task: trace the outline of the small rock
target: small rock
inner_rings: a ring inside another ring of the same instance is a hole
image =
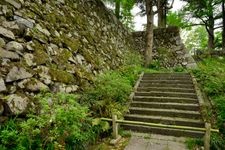
[[[4,0],[13,6],[17,9],[20,9],[21,8],[21,4],[13,0]]]
[[[38,66],[37,70],[38,70],[39,73],[38,73],[40,77],[40,80],[44,82],[45,84],[49,85],[51,82],[52,84],[51,77],[48,72],[49,72],[49,68],[48,68],[44,66]]]
[[[23,51],[24,49],[22,45],[22,44],[19,43],[14,41],[12,41],[6,44],[6,50],[13,51]]]
[[[29,100],[27,97],[22,97],[16,94],[13,94],[9,96],[7,100],[7,104],[12,114],[13,115],[17,115],[21,114],[25,112],[27,108]]]
[[[38,23],[36,26],[37,31],[38,30],[47,36],[50,36],[51,35],[49,31],[47,29],[43,29]]]
[[[0,48],[5,46],[6,43],[5,42],[1,37],[0,39]]]
[[[19,88],[24,89],[26,84],[26,83],[30,81],[30,79],[25,79],[19,82],[17,83],[19,84],[17,84]]]
[[[3,66],[9,66],[10,61],[11,63],[10,59],[3,58],[1,64]]]
[[[55,83],[53,89],[54,92],[62,92],[69,93],[76,92],[78,90],[78,86],[76,85],[67,85],[60,83]]]
[[[196,63],[188,63],[186,66],[187,68],[192,69],[196,69],[198,67]]]
[[[78,63],[82,65],[83,63],[81,62],[85,60],[83,56],[79,54],[76,56],[76,58]]]
[[[0,92],[6,91],[7,90],[5,84],[4,80],[1,78],[0,79]]]
[[[65,1],[63,0],[56,0],[56,4],[65,4]]]
[[[7,75],[6,80],[6,82],[10,82],[22,79],[24,79],[32,77],[32,74],[28,73],[24,68],[20,67],[21,68],[17,67],[13,67]]]
[[[66,93],[70,93],[75,92],[77,91],[78,87],[77,85],[70,85],[72,86],[67,86],[65,90]]]
[[[56,37],[60,37],[60,36],[59,32],[55,30],[54,33]]]
[[[20,58],[18,54],[14,52],[3,50],[1,47],[0,49],[0,58],[6,58],[14,60],[19,60]]]
[[[19,30],[19,26],[15,23],[17,22],[11,21],[4,21],[2,24],[2,26],[9,29],[13,31],[18,30]]]
[[[16,92],[17,91],[17,87],[15,86],[10,86],[9,90],[10,94],[12,94]]]
[[[20,28],[24,29],[27,28],[33,28],[34,27],[34,23],[29,20],[23,18],[18,16],[14,16],[14,18],[16,21],[16,22]]]
[[[182,65],[185,66],[189,63],[186,62],[182,62]]]
[[[24,58],[28,66],[33,66],[37,64],[33,62],[34,57],[33,54],[27,53],[24,55]]]
[[[34,51],[33,47],[34,45],[35,44],[31,41],[27,43],[26,44],[26,49],[30,51]]]
[[[47,91],[45,90],[49,90],[48,86],[47,86],[41,82],[36,79],[31,79],[31,81],[27,83],[26,88],[26,89],[30,91],[35,92],[43,90]]]
[[[48,45],[48,51],[50,54],[50,55],[54,56],[58,54],[59,49],[57,45],[51,43],[49,47]]]
[[[0,26],[0,35],[11,40],[15,40],[15,36],[14,36],[13,32],[10,31]]]

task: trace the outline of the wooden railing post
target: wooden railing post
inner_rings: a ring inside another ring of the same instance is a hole
[[[206,133],[205,131],[204,144],[204,150],[210,150],[210,143],[211,129],[211,124],[209,123],[205,123]]]
[[[113,132],[113,139],[117,139],[118,137],[118,123],[116,122],[117,120],[117,115],[113,114],[112,116],[112,120]]]

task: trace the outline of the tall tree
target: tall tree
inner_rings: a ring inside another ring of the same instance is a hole
[[[222,17],[223,25],[222,38],[222,48],[225,52],[225,0],[222,0]]]
[[[120,18],[120,12],[121,4],[121,0],[115,0],[115,14],[118,19]]]
[[[197,19],[200,21],[199,25],[204,25],[208,34],[208,49],[211,50],[214,48],[214,42],[215,38],[214,31],[217,27],[215,27],[215,20],[221,18],[221,15],[218,10],[217,12],[218,6],[221,2],[221,0],[182,0],[187,2],[187,4],[184,9],[184,12],[185,10],[187,16],[190,17]]]
[[[146,43],[145,58],[145,67],[148,67],[150,64],[152,60],[152,56],[153,42],[153,22],[154,24],[153,20],[154,16],[153,11],[153,0],[146,0],[146,6],[147,22],[146,37]]]
[[[157,4],[158,18],[158,27],[166,27],[166,6],[167,0],[157,0]]]
[[[167,14],[170,8],[171,10],[172,6],[173,8],[174,0],[157,0],[156,3],[157,1],[157,6],[158,22],[158,27],[161,28],[161,27],[165,28],[167,24]]]

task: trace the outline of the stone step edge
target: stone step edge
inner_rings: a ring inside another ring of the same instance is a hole
[[[152,127],[140,125],[134,125],[124,124],[120,126],[123,128],[129,128],[124,130],[129,130],[138,132],[151,133],[165,135],[170,135],[178,137],[185,137],[200,138],[204,138],[202,137],[206,134],[202,131],[199,131],[185,130],[178,129],[166,128]]]
[[[184,118],[180,117],[173,117],[157,116],[147,115],[131,114],[127,114],[123,117],[125,118],[126,117],[135,118],[146,119],[159,120],[163,120],[161,121],[165,120],[172,121],[170,122],[175,121],[190,122],[197,123],[201,124],[202,122],[203,126],[204,129],[204,121],[199,119]],[[126,120],[128,120],[127,118]],[[143,122],[145,122],[144,120]]]
[[[192,103],[178,103],[164,102],[166,103],[158,102],[146,102],[132,101],[131,104],[141,104],[145,105],[144,104],[149,105],[153,104],[151,105],[164,105],[171,106],[169,105],[178,106],[186,106],[195,107],[199,107],[199,105],[195,103],[191,104]]]
[[[162,112],[175,113],[179,114],[180,113],[186,114],[201,115],[199,111],[191,111],[183,110],[169,109],[169,111],[166,109],[161,109],[147,108],[132,107],[130,107],[129,110],[136,111],[134,110],[143,111],[158,111]]]
[[[143,79],[139,82],[176,82],[174,83],[179,82],[192,83],[194,83],[190,80],[179,80],[175,79],[177,80],[171,79],[172,80],[164,79],[157,79],[159,80],[155,79],[145,79],[141,78]]]
[[[185,91],[191,91],[195,92],[194,88],[181,88],[167,87],[138,87],[137,90],[151,90],[155,89],[160,90],[181,90],[179,91],[185,90],[183,91],[187,90]]]
[[[198,99],[196,98],[187,98],[173,97],[166,97],[152,96],[134,96],[134,98],[143,98],[156,99],[168,99],[175,100],[173,99],[180,100],[187,100],[194,101],[198,101]]]
[[[180,94],[193,96],[197,96],[196,93],[184,93],[178,92],[180,93],[176,92],[165,92],[155,91],[157,92],[151,91],[147,92],[143,91],[137,91],[134,93],[138,93],[142,94],[140,93],[149,94]]]

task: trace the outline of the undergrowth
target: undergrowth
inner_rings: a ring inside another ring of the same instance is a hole
[[[69,149],[83,150],[91,143],[95,141],[99,135],[108,134],[106,131],[109,129],[109,123],[100,121],[99,117],[111,117],[112,113],[117,114],[120,118],[127,112],[129,104],[129,96],[141,72],[157,72],[161,71],[166,72],[182,72],[186,70],[181,67],[177,67],[170,70],[165,69],[159,66],[157,62],[153,63],[149,68],[144,68],[141,66],[142,62],[140,55],[133,53],[127,53],[124,62],[126,64],[115,70],[110,70],[96,76],[93,85],[89,87],[77,96],[79,94],[53,93],[42,93],[36,96],[34,100],[38,103],[36,111],[27,115],[25,119],[13,118],[4,124],[0,126],[0,149],[3,150],[9,149],[14,150],[41,149],[46,149],[50,150],[57,149],[64,149],[71,150]]]
[[[218,135],[213,135],[211,139],[211,148],[212,150],[216,150],[225,149],[225,97],[225,62],[224,58],[208,58],[198,63],[198,69],[193,70],[193,72],[197,80],[200,84],[203,91],[207,96],[212,104],[215,116],[217,116],[215,124],[216,124],[216,127],[220,129],[220,134]]]
[[[4,150],[8,149],[15,150],[40,149],[46,149],[50,150],[57,149],[66,149],[70,150],[75,149],[79,150],[84,148],[88,143],[95,140],[98,134],[103,129],[98,125],[92,126],[92,119],[88,113],[88,108],[81,105],[77,103],[77,99],[75,95],[67,94],[53,94],[47,93],[45,94],[41,94],[36,96],[40,103],[39,105],[41,111],[37,113],[33,114],[29,114],[28,118],[25,120],[15,118],[10,120],[4,125],[0,126],[0,149]]]

